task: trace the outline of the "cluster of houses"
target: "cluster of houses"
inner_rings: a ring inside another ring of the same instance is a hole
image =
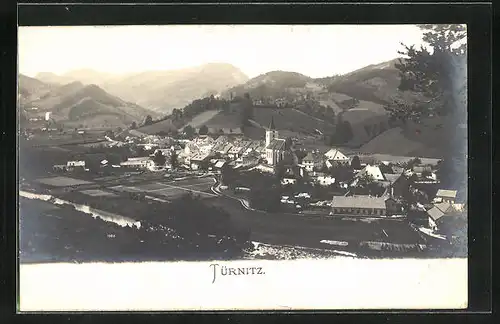
[[[438,160],[410,165],[404,163],[395,163],[374,158],[373,155],[356,155],[359,160],[356,167],[352,164],[354,156],[345,154],[335,147],[325,152],[310,150],[300,161],[297,157],[293,141],[287,138],[281,138],[272,118],[263,140],[249,140],[242,136],[220,135],[216,137],[201,135],[191,140],[175,139],[156,136],[143,137],[139,140],[135,138],[128,138],[118,144],[135,144],[151,152],[149,156],[129,158],[115,167],[143,169],[153,171],[161,171],[171,168],[170,157],[175,153],[178,166],[191,170],[207,170],[216,171],[228,166],[234,168],[259,168],[265,171],[273,172],[279,164],[286,166],[281,179],[282,185],[294,185],[298,178],[306,176],[312,183],[327,187],[334,184],[345,191],[346,195],[334,196],[328,204],[332,214],[364,216],[387,216],[404,215],[406,211],[402,209],[401,198],[405,192],[417,193],[419,185],[432,185],[438,188],[439,182],[435,166]],[[456,191],[440,189],[431,203],[418,207],[429,217],[429,228],[436,231],[445,217],[465,208],[456,203]],[[361,195],[353,193],[353,189],[368,178],[382,189],[379,195]],[[326,170],[339,166],[349,166],[353,176],[347,180],[339,181]],[[76,168],[85,168],[85,161],[68,161],[67,165],[56,165],[53,169],[67,171]],[[157,165],[154,158],[159,153],[165,157],[165,165]],[[106,166],[108,161],[102,160],[101,164]],[[111,143],[116,141],[108,139]]]

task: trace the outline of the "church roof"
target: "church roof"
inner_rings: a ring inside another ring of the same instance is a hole
[[[271,119],[269,127],[270,130],[275,130],[276,128],[275,129],[274,119],[272,115],[271,118]]]
[[[284,139],[275,139],[273,140],[272,140],[266,148],[266,149],[279,150],[285,150],[285,146],[286,142]]]

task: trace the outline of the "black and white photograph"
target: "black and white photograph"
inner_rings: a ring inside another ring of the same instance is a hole
[[[27,310],[84,309],[69,303],[78,297],[59,296],[66,306],[41,298],[50,287],[29,290],[34,267],[45,267],[47,276],[57,266],[79,268],[91,277],[107,272],[119,287],[126,308],[132,311],[147,289],[120,275],[122,267],[142,265],[133,278],[161,277],[159,265],[172,270],[168,289],[192,288],[198,280],[208,287],[246,287],[255,284],[272,289],[279,271],[304,276],[306,264],[317,272],[306,276],[328,276],[329,269],[338,269],[335,278],[338,290],[381,280],[365,273],[370,267],[386,267],[384,280],[398,280],[398,274],[413,271],[418,282],[438,282],[436,274],[449,272],[451,290],[428,291],[421,306],[394,300],[394,308],[465,308],[467,304],[468,203],[467,194],[467,28],[466,24],[332,25],[197,25],[54,26],[18,27],[19,227],[18,243],[20,268],[21,302]],[[267,304],[265,296],[248,306],[224,304],[211,297],[176,297],[176,302],[149,304],[146,308],[205,309],[259,308],[337,308],[324,301],[306,304],[305,294],[294,304],[289,300]],[[400,262],[440,261],[445,269],[431,270]],[[365,308],[392,307],[380,297]],[[345,295],[341,308],[362,307]],[[454,271],[452,262],[460,261],[460,270]],[[61,286],[69,286],[60,270]],[[120,308],[108,300],[101,304]],[[78,287],[88,286],[90,282],[80,281]],[[373,290],[370,298],[381,293]]]

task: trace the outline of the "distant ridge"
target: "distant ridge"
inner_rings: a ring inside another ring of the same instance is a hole
[[[25,112],[30,111],[30,114],[42,114],[47,111],[51,111],[51,118],[56,122],[66,124],[82,124],[90,127],[111,126],[126,126],[132,123],[142,121],[147,114],[156,115],[134,103],[127,102],[117,97],[110,94],[95,84],[85,85],[81,82],[77,81],[58,86],[53,84],[49,85],[37,79],[20,75],[19,79],[20,97],[21,95],[20,108]],[[31,112],[31,107],[36,107],[37,111]]]
[[[247,81],[248,77],[235,66],[225,63],[208,63],[203,65],[183,69],[171,70],[147,71],[134,73],[118,74],[105,73],[90,69],[79,69],[59,75],[45,72],[37,75],[41,81],[60,85],[78,81],[84,84],[96,84],[106,91],[127,101],[136,103],[148,109],[164,114],[168,114],[175,108],[181,108],[193,101],[209,94],[217,94],[229,88]]]

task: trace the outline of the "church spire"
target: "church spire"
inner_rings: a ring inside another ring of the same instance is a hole
[[[269,127],[270,130],[275,130],[275,128],[274,119],[272,115],[271,117],[271,121]]]

